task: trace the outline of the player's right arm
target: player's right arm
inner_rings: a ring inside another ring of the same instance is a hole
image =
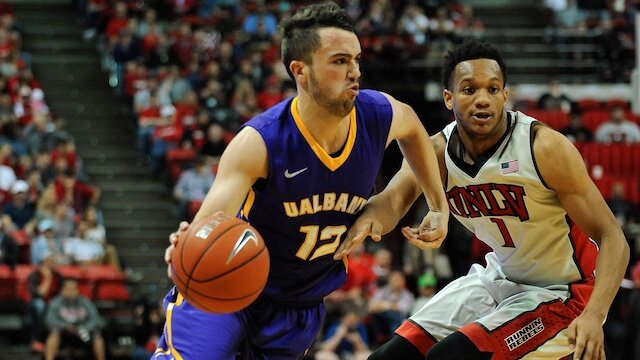
[[[363,211],[349,230],[342,244],[336,252],[335,259],[340,259],[347,254],[354,245],[363,241],[369,236],[375,241],[381,240],[381,236],[389,232],[395,228],[400,220],[404,217],[412,205],[422,193],[422,189],[414,173],[405,159],[400,169],[392,178],[383,191],[371,197],[368,201]],[[430,137],[434,148],[440,171],[441,180],[444,184],[447,173],[444,160],[444,149],[447,143],[440,132]],[[421,248],[435,247],[435,244],[415,239],[408,237],[409,242]],[[432,220],[428,218],[424,219],[423,224]],[[408,229],[402,229],[404,233]]]
[[[266,178],[268,170],[268,158],[266,146],[262,137],[254,128],[244,127],[233,139],[229,144],[221,157],[216,177],[193,221],[212,215],[219,212],[232,216],[236,214],[242,205],[252,185],[260,178]],[[183,220],[175,232],[169,235],[170,244],[165,252],[165,263],[170,264],[171,256],[179,235],[188,228],[189,224]]]

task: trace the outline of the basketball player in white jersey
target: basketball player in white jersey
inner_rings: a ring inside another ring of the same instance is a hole
[[[467,41],[446,55],[443,68],[444,103],[455,115],[455,121],[433,137],[451,212],[461,223],[492,248],[486,259],[487,266],[473,265],[468,274],[450,283],[397,329],[393,338],[374,352],[369,359],[452,359],[560,359],[574,353],[574,359],[605,359],[602,325],[628,265],[629,249],[615,218],[588,174],[580,154],[564,136],[523,113],[505,111],[504,105],[508,97],[505,66],[498,51],[490,45],[476,41]],[[352,245],[370,236],[375,240],[394,227],[421,192],[408,166],[404,165],[382,193],[370,199],[362,215],[352,228],[335,258],[343,257]],[[431,227],[427,220],[418,229],[404,228],[403,233],[410,243],[425,249],[439,247],[441,242],[430,239],[424,231]]]

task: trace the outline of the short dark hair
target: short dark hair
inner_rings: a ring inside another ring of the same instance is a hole
[[[456,65],[463,61],[479,59],[491,59],[496,61],[500,67],[503,77],[503,84],[506,84],[507,78],[506,66],[499,51],[493,46],[485,42],[473,39],[468,39],[461,44],[450,50],[445,54],[442,69],[442,83],[445,89],[449,88],[451,84],[451,77],[455,69]]]
[[[280,29],[282,33],[281,54],[285,68],[293,80],[293,75],[289,69],[289,64],[294,60],[300,60],[309,64],[311,63],[311,54],[320,47],[320,39],[317,33],[318,28],[335,27],[355,33],[355,22],[346,11],[333,2],[326,2],[312,5],[301,8],[290,18],[281,22]]]

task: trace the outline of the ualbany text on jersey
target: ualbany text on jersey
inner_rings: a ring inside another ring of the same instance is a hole
[[[335,193],[325,193],[323,194],[316,194],[298,201],[292,202],[283,202],[284,209],[288,217],[295,217],[310,214],[314,214],[321,211],[336,211],[354,214],[361,210],[367,204],[367,199],[359,196],[346,193],[341,193],[338,195]]]

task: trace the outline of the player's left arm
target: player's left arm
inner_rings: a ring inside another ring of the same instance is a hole
[[[435,231],[429,241],[441,241],[446,235],[448,227],[449,210],[441,178],[438,159],[432,142],[426,130],[414,110],[408,105],[397,100],[386,93],[392,107],[393,116],[387,144],[396,139],[403,155],[416,177],[428,204],[429,212],[438,214],[438,224],[432,229],[425,229]],[[420,236],[424,239],[424,233]]]
[[[575,355],[577,359],[604,358],[602,325],[624,276],[629,259],[629,247],[619,225],[598,189],[590,178],[580,153],[562,134],[543,126],[538,126],[533,146],[533,151],[540,174],[548,186],[555,190],[562,205],[572,220],[590,237],[598,243],[600,248],[596,263],[596,271],[597,275],[594,289],[589,301],[581,315],[572,322],[568,329],[570,343],[574,344],[576,350]]]

